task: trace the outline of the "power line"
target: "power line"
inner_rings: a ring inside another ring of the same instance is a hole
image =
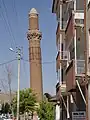
[[[45,62],[40,63],[42,64],[52,64],[57,62],[55,61],[49,61]],[[30,61],[28,60],[26,60],[22,58],[21,60],[28,62]],[[30,62],[33,63],[38,63],[36,62]]]
[[[3,63],[0,63],[0,66],[10,63],[17,60],[18,59],[14,59]],[[42,62],[41,64],[52,64],[57,62],[55,61],[50,61],[46,62]],[[29,60],[26,60],[22,58],[21,60],[22,60],[29,63]],[[34,63],[38,63],[36,62],[31,62]]]
[[[2,87],[5,93],[7,93],[8,86],[3,83],[5,82],[6,84],[6,80],[4,79],[0,79]]]
[[[22,25],[19,24],[21,24],[19,12],[17,9],[16,0],[13,0],[13,5],[15,13],[17,20],[16,18],[17,24],[17,25],[19,32],[23,35],[24,35],[24,31],[23,33],[22,28],[23,30]],[[18,34],[18,33],[17,32],[17,34]]]
[[[26,72],[27,73],[26,71],[25,62],[23,59],[22,63],[23,61],[23,67],[25,76],[27,76]],[[23,47],[22,48],[22,58],[24,56]]]
[[[18,12],[17,14],[16,4],[15,0],[13,0],[13,5],[15,13],[17,20],[16,18],[18,30],[20,29],[19,25]],[[21,31],[22,30],[20,30],[20,31]],[[18,35],[18,32],[17,33]]]
[[[15,0],[13,0],[15,13],[16,13],[17,20],[18,22],[18,14],[16,9],[16,5]]]
[[[11,47],[12,45],[13,40],[12,42],[12,36],[9,28],[6,20],[4,16],[3,11],[1,11],[1,15],[4,22],[4,24],[8,32],[11,37]],[[1,5],[0,7],[1,9]]]
[[[25,61],[24,60],[22,61],[24,74],[25,78],[28,76],[26,70]],[[28,78],[27,77],[27,79],[28,79]]]
[[[7,11],[6,4],[5,6],[4,0],[1,0],[4,7],[7,19],[8,26],[10,31],[11,36],[12,34],[13,41],[16,47],[16,45],[15,38],[13,34],[13,33],[10,22],[9,21]]]
[[[7,92],[8,86],[6,85],[7,83],[8,82],[4,79],[0,79],[2,87],[6,94]],[[9,61],[8,61],[0,64],[0,66],[2,66],[12,62],[18,59],[14,59]],[[4,84],[4,82],[5,82],[5,83]]]
[[[0,66],[10,63],[18,59],[14,59],[3,63],[0,63]]]

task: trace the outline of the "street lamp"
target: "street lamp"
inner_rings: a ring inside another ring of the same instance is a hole
[[[20,92],[20,66],[21,54],[21,49],[19,48],[17,48],[17,53],[16,51],[17,55],[18,65],[18,83],[17,96],[17,120],[19,120],[19,105],[20,95],[19,90]],[[9,48],[12,52],[16,52],[12,49],[14,48]]]
[[[9,50],[11,50],[12,52],[16,52],[12,49],[14,48],[9,48]]]

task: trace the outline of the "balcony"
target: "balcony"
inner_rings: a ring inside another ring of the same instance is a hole
[[[84,65],[85,61],[83,60],[76,60],[78,61],[72,60],[68,67],[67,66],[66,73],[66,81],[67,91],[71,91],[75,90],[76,86],[76,79],[77,77],[81,78],[80,80],[80,84],[82,80],[82,76],[83,78],[85,75],[85,63]]]
[[[65,29],[60,29],[60,23],[59,21],[57,26],[56,33],[56,45],[58,46],[59,43],[60,45],[60,33],[62,36],[62,42],[64,40],[65,36]],[[65,27],[65,25],[67,24],[63,23]]]
[[[84,19],[84,10],[77,10],[75,11],[74,12],[74,19]]]
[[[61,96],[62,95],[66,95],[66,83],[64,83],[60,85],[59,81],[56,86],[56,96],[57,100],[60,100]]]
[[[77,60],[76,63],[76,71],[77,73],[75,74],[80,76],[85,73],[85,60]]]
[[[66,46],[66,50],[69,44],[70,44],[73,39],[75,33],[74,22],[74,14],[71,14],[71,15],[67,23],[67,26],[65,30],[65,40],[66,45],[65,48]]]
[[[66,83],[64,83],[60,85],[60,90],[62,95],[65,95],[66,93]]]
[[[57,11],[57,6],[62,5],[67,3],[67,0],[53,0],[52,9],[52,13],[56,13]]]
[[[84,25],[84,11],[82,10],[75,10],[77,11],[72,11],[68,21],[67,24],[67,26],[65,30],[65,36],[66,48],[67,50],[67,48],[73,39],[75,35],[75,28],[80,27],[82,27],[83,29]]]
[[[60,69],[60,62],[63,68],[63,65],[67,64],[67,62],[69,59],[69,52],[67,51],[61,51],[60,53],[60,50],[57,54],[56,61],[56,70]]]
[[[87,21],[88,27],[87,25],[89,31],[90,29],[90,2],[89,0],[88,7],[87,16],[88,16]]]

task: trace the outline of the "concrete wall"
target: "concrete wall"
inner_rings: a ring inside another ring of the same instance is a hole
[[[9,103],[10,101],[10,97],[9,93],[5,94],[7,93],[0,93],[0,102],[1,104],[7,102]],[[13,99],[16,94],[17,93],[12,93],[12,97],[11,95],[12,99]]]
[[[77,59],[82,60],[84,60],[84,33],[83,28],[82,30],[79,26],[76,30],[76,49]]]

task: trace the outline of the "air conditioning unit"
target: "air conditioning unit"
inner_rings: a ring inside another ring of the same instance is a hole
[[[63,54],[63,60],[68,60],[69,59],[69,55],[67,51],[65,51],[61,54]]]

